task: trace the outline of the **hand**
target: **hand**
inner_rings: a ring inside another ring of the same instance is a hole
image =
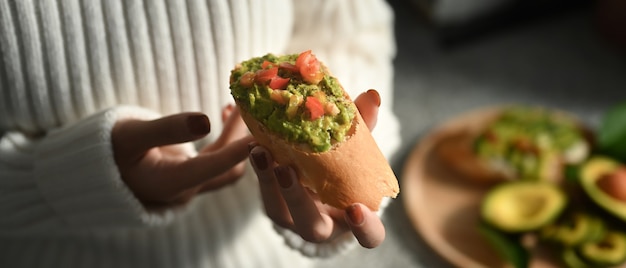
[[[290,166],[280,166],[275,163],[269,151],[260,146],[255,146],[251,151],[251,161],[259,180],[261,193],[267,215],[278,225],[291,230],[298,234],[304,239],[311,242],[321,242],[328,241],[350,230],[364,248],[373,248],[381,244],[385,236],[385,229],[379,217],[363,204],[355,203],[345,210],[341,210],[321,203],[318,196],[300,184],[295,172]],[[375,90],[370,90],[356,98],[355,103],[368,127],[372,130],[375,125],[380,104],[380,97]]]
[[[248,155],[248,144],[253,140],[241,118],[237,109],[231,105],[223,110],[224,129],[217,141],[207,146],[196,156],[192,157],[181,143],[197,140],[207,135],[211,129],[208,117],[201,113],[181,113],[150,121],[128,120],[117,122],[112,131],[112,140],[115,160],[124,181],[137,198],[146,206],[154,208],[186,203],[196,194],[215,189],[234,182],[244,173],[244,161]]]

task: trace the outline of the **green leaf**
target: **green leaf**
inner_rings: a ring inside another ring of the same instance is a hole
[[[483,221],[481,221],[478,227],[480,232],[500,255],[500,256],[506,260],[516,268],[526,268],[529,266],[530,254],[521,244],[518,236],[513,236],[507,233],[505,233],[491,226]]]
[[[598,145],[601,152],[607,155],[626,162],[626,103],[623,103],[618,105],[607,111],[602,120],[598,134]]]
[[[567,182],[575,183],[579,183],[580,179],[580,171],[581,167],[578,163],[574,165],[565,165],[564,170],[563,170],[565,178]]]

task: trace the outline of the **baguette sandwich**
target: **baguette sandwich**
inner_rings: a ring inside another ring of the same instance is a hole
[[[574,118],[562,112],[541,107],[535,107],[519,105],[503,107],[494,112],[483,114],[485,120],[472,128],[457,132],[446,137],[439,145],[437,149],[437,155],[453,170],[467,178],[476,182],[496,183],[508,180],[534,180],[558,182],[564,178],[563,166],[581,163],[590,153],[590,138],[585,132],[581,124]]]
[[[337,208],[344,209],[356,202],[362,203],[374,211],[378,210],[383,197],[396,197],[399,191],[398,182],[391,168],[375,142],[355,105],[335,77],[331,76],[325,66],[309,50],[301,53],[279,56],[270,54],[250,59],[239,64],[231,71],[230,84],[231,94],[240,110],[243,119],[258,143],[268,149],[279,164],[293,166],[302,184],[317,194],[322,202]]]

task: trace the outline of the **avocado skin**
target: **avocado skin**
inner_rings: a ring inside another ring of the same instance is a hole
[[[561,259],[564,265],[569,268],[586,268],[591,267],[591,264],[589,263],[580,256],[579,255],[574,248],[565,248],[561,253]]]
[[[530,251],[523,246],[519,235],[506,233],[490,225],[484,221],[480,221],[478,225],[478,230],[499,254],[502,257],[507,261],[515,268],[524,268],[529,267],[530,257]]]
[[[597,155],[590,158],[580,167],[579,174],[580,183],[584,191],[591,200],[604,211],[612,215],[617,221],[621,222],[622,225],[626,223],[626,203],[620,201],[610,196],[598,187],[597,182],[602,176],[615,170],[623,165],[616,160],[605,156],[597,156]]]

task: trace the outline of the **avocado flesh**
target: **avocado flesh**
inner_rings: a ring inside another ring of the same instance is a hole
[[[566,248],[562,251],[561,255],[561,259],[567,268],[586,268],[590,267],[590,264],[588,263],[578,255],[576,251],[572,248]]]
[[[626,261],[626,234],[615,231],[608,231],[602,239],[598,241],[585,243],[579,247],[578,252],[582,259],[596,267],[617,265]]]
[[[603,236],[605,227],[602,219],[586,213],[578,212],[569,215],[558,222],[547,225],[542,228],[540,232],[542,239],[553,242],[566,247],[573,247],[588,242],[598,241]]]
[[[621,220],[626,222],[626,203],[610,196],[597,186],[597,181],[604,175],[612,172],[621,166],[620,163],[610,158],[602,156],[594,156],[587,161],[582,167],[580,171],[580,178],[582,187],[588,196],[598,205]]]
[[[539,229],[540,228],[556,219],[564,208],[567,202],[565,194],[555,185],[550,183],[537,181],[513,181],[498,185],[488,192],[482,203],[481,211],[482,217],[486,222],[499,229],[506,232],[521,232]]]

